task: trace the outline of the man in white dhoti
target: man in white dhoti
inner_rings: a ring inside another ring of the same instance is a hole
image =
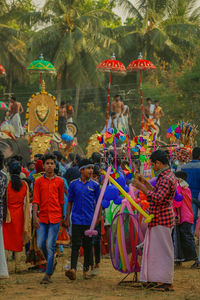
[[[127,133],[129,134],[129,127],[131,124],[130,113],[128,105],[124,105],[124,109],[121,117],[121,121],[122,125],[126,132]]]
[[[154,215],[153,220],[149,223],[147,231],[145,236],[143,253],[141,266],[140,279],[146,287],[150,287],[159,290],[166,291],[173,290],[172,283],[173,283],[174,265],[174,251],[171,233],[174,225],[173,200],[176,189],[177,181],[169,166],[168,157],[165,151],[158,150],[153,152],[150,158],[152,163],[153,168],[157,175],[158,175],[155,187],[152,187],[144,177],[140,175],[133,181],[133,185],[145,194],[150,204],[149,213]]]
[[[122,129],[123,125],[123,120],[122,120],[124,109],[124,104],[122,100],[121,102],[121,97],[120,95],[116,95],[114,98],[114,100],[111,104],[111,114],[114,113],[116,114],[116,117],[118,125],[117,129]]]
[[[24,134],[23,128],[21,122],[20,114],[24,111],[22,106],[21,103],[17,102],[15,97],[13,95],[10,102],[12,103],[9,106],[10,124],[14,127],[15,131],[15,137],[18,138]]]

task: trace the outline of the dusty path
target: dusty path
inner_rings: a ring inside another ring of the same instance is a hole
[[[75,300],[79,299],[84,300],[102,299],[111,300],[121,298],[119,299],[154,300],[166,300],[200,300],[200,270],[191,270],[190,267],[191,263],[187,263],[182,267],[175,270],[175,279],[174,284],[175,292],[171,292],[165,293],[149,291],[131,287],[122,287],[117,285],[119,281],[123,278],[124,275],[114,270],[109,259],[103,259],[101,265],[101,271],[99,275],[88,281],[82,280],[82,272],[78,270],[77,280],[74,282],[69,281],[64,275],[64,267],[65,263],[69,258],[69,250],[65,248],[65,257],[59,258],[57,268],[52,278],[54,282],[48,286],[39,284],[43,274],[26,272],[16,275],[11,272],[9,280],[0,280],[0,299],[16,300],[35,299],[41,300],[60,299],[65,299]],[[9,270],[12,271],[13,267],[13,263],[9,261]],[[22,270],[28,267],[22,261],[21,266]]]

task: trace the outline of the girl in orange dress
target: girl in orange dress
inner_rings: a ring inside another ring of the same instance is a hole
[[[18,266],[19,257],[18,253],[23,250],[23,243],[28,241],[28,237],[25,241],[25,236],[30,236],[30,208],[28,193],[28,187],[26,183],[20,179],[21,165],[16,161],[12,161],[9,167],[9,171],[11,176],[11,180],[8,185],[7,192],[7,218],[5,222],[4,220],[3,227],[4,244],[5,250],[15,251],[15,272]]]

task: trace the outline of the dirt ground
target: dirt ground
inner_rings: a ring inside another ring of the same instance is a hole
[[[86,300],[100,299],[111,300],[120,298],[125,299],[131,298],[137,300],[142,300],[146,299],[151,300],[166,300],[200,300],[200,270],[194,270],[190,269],[191,263],[185,263],[184,266],[175,269],[174,292],[165,292],[167,293],[147,290],[140,288],[135,288],[130,285],[128,286],[119,286],[118,283],[125,276],[113,269],[110,259],[103,258],[100,267],[100,271],[99,275],[94,277],[90,280],[83,280],[81,269],[77,273],[77,280],[72,282],[64,276],[64,269],[67,259],[69,262],[70,249],[64,249],[64,257],[58,258],[58,264],[55,272],[52,278],[53,282],[47,286],[48,285],[40,285],[40,281],[43,276],[42,273],[28,271],[27,269],[29,265],[23,263],[24,256],[21,260],[21,267],[22,273],[16,275],[12,271],[14,267],[13,261],[8,263],[10,278],[5,280],[0,280],[0,300],[7,299],[17,300],[30,299],[47,300],[54,299],[67,299],[74,300],[79,299]],[[130,274],[129,279],[130,280],[134,277]],[[82,257],[78,260],[82,263]]]

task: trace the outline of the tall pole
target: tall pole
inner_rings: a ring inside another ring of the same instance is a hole
[[[143,136],[143,131],[144,123],[143,125],[144,120],[143,111],[143,99],[142,84],[142,70],[140,70],[140,89],[141,103],[141,132]]]
[[[108,128],[108,124],[109,114],[110,98],[111,83],[112,75],[112,71],[110,71],[110,75],[108,89],[108,98],[107,103],[106,118],[106,130]]]

